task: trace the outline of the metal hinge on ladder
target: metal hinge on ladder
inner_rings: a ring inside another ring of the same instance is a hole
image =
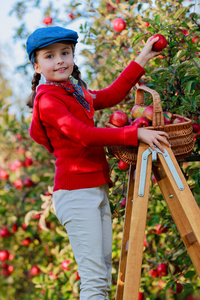
[[[165,148],[165,153],[161,152],[157,147],[155,147],[157,151],[153,151],[150,147],[145,151],[144,151],[142,156],[141,171],[140,176],[139,191],[138,193],[140,197],[144,197],[146,179],[147,165],[149,155],[152,154],[152,161],[156,161],[157,159],[157,153],[158,153],[162,154],[166,162],[175,181],[180,191],[184,190],[184,186],[174,165],[169,154]]]

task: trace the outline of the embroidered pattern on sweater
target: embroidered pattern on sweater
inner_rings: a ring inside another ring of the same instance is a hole
[[[76,84],[72,83],[70,79],[67,79],[69,80],[63,82],[59,82],[48,80],[46,80],[46,84],[49,85],[54,86],[61,87],[65,89],[70,93],[74,95],[80,104],[88,111],[90,111],[90,107],[88,102],[87,101],[84,96],[84,92],[81,86],[80,86]]]

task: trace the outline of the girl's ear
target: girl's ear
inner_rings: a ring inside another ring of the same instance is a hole
[[[41,71],[41,69],[39,65],[40,64],[34,63],[34,70],[39,74],[43,73]]]

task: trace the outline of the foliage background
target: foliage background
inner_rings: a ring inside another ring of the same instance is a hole
[[[160,33],[166,36],[169,46],[145,67],[146,73],[142,78],[141,82],[158,91],[161,97],[163,109],[188,117],[196,123],[200,123],[200,94],[199,90],[200,64],[200,51],[199,47],[200,33],[199,15],[193,11],[195,3],[191,1],[134,1],[86,1],[82,2],[74,1],[59,8],[55,7],[55,3],[51,2],[44,8],[43,1],[24,1],[17,2],[11,12],[20,20],[21,26],[17,29],[15,38],[25,41],[29,33],[24,18],[33,7],[39,10],[43,9],[44,17],[50,16],[54,23],[40,26],[60,25],[65,26],[72,25],[76,20],[81,19],[80,32],[83,37],[82,42],[85,46],[81,54],[84,58],[83,75],[91,89],[101,89],[111,84],[130,61],[135,59],[149,36]],[[58,222],[53,212],[51,199],[54,171],[54,157],[30,139],[28,131],[32,115],[27,118],[22,112],[18,119],[9,112],[10,103],[9,98],[12,94],[12,85],[4,78],[1,66],[0,73],[0,130],[0,169],[7,172],[8,178],[0,180],[0,212],[1,218],[0,229],[8,229],[7,237],[0,236],[0,250],[7,250],[11,256],[1,264],[0,296],[1,300],[34,299],[78,299],[80,280],[77,273],[77,268],[65,230]],[[156,183],[152,179],[146,231],[146,243],[144,249],[141,285],[141,290],[145,295],[145,299],[186,299],[189,295],[200,296],[200,282],[161,194]],[[113,216],[113,280],[110,298],[114,300],[123,226],[124,207],[121,203],[126,196],[128,172],[118,169],[118,160],[107,153],[114,185],[110,192],[110,203]],[[200,174],[199,170],[200,152],[200,138],[196,135],[195,147],[191,156],[183,161],[179,162],[197,203],[200,204]],[[134,104],[135,87],[121,104],[113,108],[97,112],[95,116],[96,126],[104,126],[113,110],[124,110],[130,116],[131,109]],[[168,275],[161,277],[151,277],[148,272],[156,267],[161,263],[168,264]],[[120,33],[113,30],[113,21],[119,17],[126,21],[126,28]],[[173,295],[169,289],[173,282],[180,282],[185,287],[180,295]],[[31,66],[26,62],[18,68],[29,76]],[[155,227],[159,224],[168,228],[166,233],[158,234]],[[30,269],[37,265],[39,274],[33,275]],[[152,100],[149,95],[145,95],[146,105],[150,105]],[[24,181],[27,177],[32,183],[25,187]],[[180,272],[173,274],[176,265],[180,267]],[[67,260],[67,269],[63,270],[62,263]],[[33,162],[27,166],[25,162],[27,157]],[[21,180],[21,185],[16,186],[16,180]]]

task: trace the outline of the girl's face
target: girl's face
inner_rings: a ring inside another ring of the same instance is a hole
[[[73,46],[69,44],[59,43],[53,43],[38,51],[36,55],[36,63],[34,64],[34,68],[36,72],[44,75],[44,76],[47,80],[56,81],[66,81],[72,73],[73,72],[74,60],[74,55],[72,47]]]

